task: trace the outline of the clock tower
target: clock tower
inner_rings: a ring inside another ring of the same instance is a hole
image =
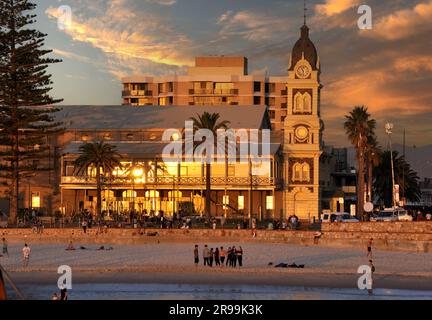
[[[319,168],[322,143],[322,133],[323,127],[320,115],[320,91],[322,87],[320,83],[320,63],[316,48],[309,37],[309,29],[305,22],[301,29],[301,34],[300,38],[293,47],[288,69],[287,96],[287,116],[284,123],[284,174],[285,178],[284,193],[284,210],[286,218],[295,213],[299,219],[311,221],[314,217],[318,219],[320,212],[320,203]]]

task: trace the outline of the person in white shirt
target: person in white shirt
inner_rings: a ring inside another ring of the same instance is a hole
[[[28,266],[29,262],[30,254],[31,250],[27,243],[24,246],[23,250],[22,248],[23,256],[23,266],[26,267]]]

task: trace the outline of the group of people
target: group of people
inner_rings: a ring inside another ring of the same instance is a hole
[[[202,253],[203,261],[203,266],[213,267],[213,265],[221,267],[228,266],[234,268],[238,266],[241,267],[243,266],[243,250],[240,245],[237,249],[235,246],[229,247],[226,251],[223,246],[209,249],[208,245],[205,245]],[[194,253],[194,263],[197,268],[200,262],[199,253],[199,246],[195,244]]]
[[[30,257],[31,249],[27,243],[26,242],[22,250],[23,258],[23,267],[27,267],[29,263]],[[8,242],[6,238],[4,236],[2,239],[2,254],[0,254],[0,257],[6,256],[9,257]]]

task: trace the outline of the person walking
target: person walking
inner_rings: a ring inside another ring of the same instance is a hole
[[[372,259],[372,252],[373,238],[370,238],[367,244],[367,258]]]
[[[7,255],[9,258],[8,249],[8,243],[6,239],[6,238],[3,237],[2,240],[2,251],[3,255]]]
[[[31,250],[27,243],[26,242],[22,250],[23,254],[23,266],[26,267],[27,267],[29,263],[30,255]]]
[[[212,267],[213,265],[214,256],[214,252],[213,248],[211,248],[209,254],[209,266]]]
[[[87,221],[84,219],[82,223],[82,228],[84,233],[86,233],[87,229]]]
[[[220,266],[220,253],[219,248],[216,247],[215,251],[214,252],[214,256],[215,266]]]
[[[198,267],[199,261],[199,250],[198,245],[195,245],[194,252],[194,259],[195,267]]]
[[[226,253],[224,249],[222,248],[224,247],[220,247],[220,254],[219,252],[220,257],[221,267],[225,266],[224,265],[225,260],[226,256]]]
[[[209,265],[209,250],[207,245],[205,245],[203,250],[203,254],[204,266]]]
[[[242,267],[243,254],[243,250],[241,246],[240,246],[238,250],[236,252],[237,259],[239,267]]]

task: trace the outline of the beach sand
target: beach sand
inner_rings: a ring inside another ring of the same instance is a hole
[[[0,262],[10,274],[17,284],[45,284],[56,283],[59,276],[56,269],[61,265],[69,265],[72,269],[74,283],[129,283],[192,284],[234,284],[346,288],[353,288],[357,286],[357,268],[361,265],[367,264],[366,250],[342,248],[324,248],[317,246],[306,246],[283,244],[255,243],[240,243],[244,251],[244,267],[240,269],[202,267],[202,257],[198,269],[193,265],[193,245],[189,243],[159,243],[139,245],[115,245],[105,244],[105,249],[112,246],[114,250],[96,250],[100,245],[74,244],[78,248],[83,245],[87,250],[64,251],[67,245],[49,244],[29,244],[32,250],[29,267],[23,269],[21,257],[21,246],[14,244],[9,247],[10,256],[0,258]],[[420,290],[432,290],[432,254],[374,251],[373,256],[376,272],[374,277],[375,285],[384,288]],[[280,262],[288,263],[305,264],[305,269],[277,268],[273,267]],[[207,243],[210,248],[223,245],[225,249],[232,244],[228,243]],[[199,243],[201,255],[205,243]],[[272,261],[273,266],[267,266]]]

